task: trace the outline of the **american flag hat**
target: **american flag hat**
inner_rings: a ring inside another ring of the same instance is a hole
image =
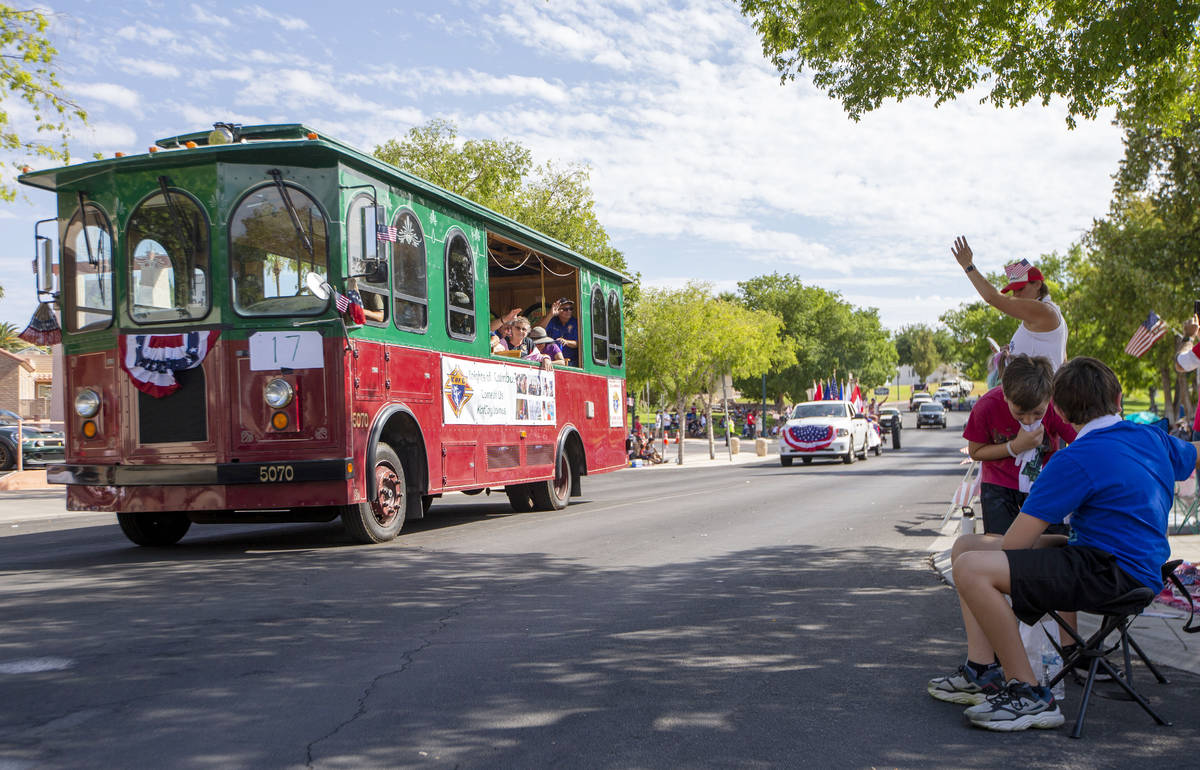
[[[1005,265],[1005,273],[1008,283],[1001,291],[1005,293],[1021,289],[1030,281],[1045,281],[1042,273],[1026,259],[1021,260]]]

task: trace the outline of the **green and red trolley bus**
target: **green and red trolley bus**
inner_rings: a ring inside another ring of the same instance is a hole
[[[389,540],[444,492],[504,489],[515,511],[559,509],[580,492],[581,476],[624,468],[626,436],[621,274],[572,252],[566,245],[301,125],[240,126],[218,123],[214,130],[159,140],[149,153],[25,173],[20,182],[56,193],[58,217],[36,224],[38,291],[60,309],[64,356],[67,448],[65,462],[48,469],[48,480],[66,486],[68,510],[115,511],[124,534],[140,545],[173,545],[194,522],[329,521],[340,515],[353,539],[368,543]],[[489,320],[511,308],[525,308],[534,325],[558,296],[579,307],[577,365],[552,367],[491,353]],[[355,287],[368,311],[355,324],[342,312]]]

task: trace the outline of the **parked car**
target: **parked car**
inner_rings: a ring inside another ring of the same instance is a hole
[[[944,429],[947,427],[946,411],[942,404],[934,402],[930,402],[921,405],[917,415],[917,427],[918,429],[925,425],[932,426],[939,426]]]
[[[839,458],[848,465],[858,459],[866,459],[870,443],[868,422],[865,415],[859,414],[849,402],[842,400],[825,400],[797,404],[779,434],[779,446],[780,464],[788,468],[796,457],[800,458],[805,465],[810,464],[814,457]]]
[[[878,415],[878,420],[883,432],[887,433],[894,429],[899,431],[902,427],[902,415],[898,408],[890,407],[886,407],[879,410]]]
[[[926,392],[918,392],[913,394],[912,398],[910,399],[909,410],[911,412],[917,411],[922,404],[932,402],[932,396]]]
[[[40,465],[56,462],[63,462],[65,458],[64,432],[46,430],[32,426],[22,426],[23,439],[22,444],[24,465]],[[17,459],[17,426],[13,424],[0,425],[0,470],[9,470],[16,467]]]

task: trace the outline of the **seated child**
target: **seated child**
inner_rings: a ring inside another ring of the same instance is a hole
[[[953,575],[967,634],[967,659],[954,674],[930,680],[926,691],[939,700],[972,705],[964,712],[971,725],[1001,731],[1058,727],[1065,720],[1048,687],[1040,686],[1025,655],[1016,620],[1034,624],[1047,610],[1079,610],[1108,601],[1143,585],[1158,593],[1162,587],[1160,568],[1171,553],[1165,533],[1176,480],[1186,479],[1197,467],[1197,448],[1155,428],[1120,419],[1121,387],[1112,370],[1094,358],[1078,357],[1064,364],[1053,380],[1053,404],[1058,413],[1078,431],[1075,442],[1055,454],[1040,475],[1007,534],[961,536],[953,548]],[[1071,539],[1043,534],[1048,525],[1058,523],[1071,514]]]

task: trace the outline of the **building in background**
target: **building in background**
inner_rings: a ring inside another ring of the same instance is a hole
[[[0,408],[11,411],[28,420],[52,420],[56,401],[54,389],[54,355],[32,347],[16,352],[0,350]]]

